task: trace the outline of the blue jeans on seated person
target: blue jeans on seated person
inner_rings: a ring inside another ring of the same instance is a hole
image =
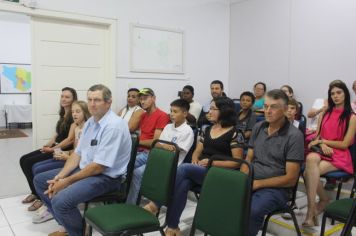
[[[181,215],[186,205],[188,192],[193,186],[198,185],[202,185],[204,179],[206,175],[208,169],[204,167],[198,165],[187,163],[183,163],[178,167],[177,172],[173,200],[170,207],[169,214],[167,217],[167,221],[168,227],[173,228],[177,228],[180,220]]]
[[[63,168],[65,161],[61,160],[50,159],[35,163],[32,167],[32,171],[33,175],[34,176],[40,173],[45,172],[49,170],[57,169],[59,168]]]
[[[263,224],[265,216],[273,211],[278,209],[285,208],[289,198],[289,195],[286,189],[278,188],[264,188],[256,191],[252,194],[251,205],[250,221],[249,230],[249,236],[256,236]]]
[[[59,173],[61,169],[55,169],[41,173],[35,176],[34,180],[34,184],[37,192],[40,197],[59,224],[65,228],[70,236],[83,236],[82,217],[78,208],[77,207],[78,204],[83,203],[108,192],[119,189],[121,184],[120,177],[115,179],[105,175],[100,174],[95,176],[91,176],[76,182],[63,189],[51,198],[44,194],[48,187],[47,180],[51,180]],[[75,169],[71,174],[79,171],[79,169]]]
[[[141,151],[143,152],[138,152],[136,158],[135,165],[129,192],[127,198],[126,203],[132,204],[136,204],[141,185],[143,175],[146,165],[149,152],[147,151]]]

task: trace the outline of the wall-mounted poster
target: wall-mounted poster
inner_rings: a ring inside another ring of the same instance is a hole
[[[27,64],[10,64],[0,63],[0,89],[1,93],[31,93],[31,81],[32,83],[31,74],[31,65]]]

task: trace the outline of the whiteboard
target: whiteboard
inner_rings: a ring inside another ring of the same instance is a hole
[[[130,70],[133,72],[164,73],[184,74],[184,32],[182,31],[174,30],[158,27],[149,26],[137,24],[131,24],[131,34],[130,49],[131,53],[130,58]]]

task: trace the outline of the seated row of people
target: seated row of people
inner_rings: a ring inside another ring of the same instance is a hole
[[[178,167],[174,199],[172,204],[174,209],[168,217],[168,224],[167,235],[179,235],[178,223],[186,201],[186,195],[192,185],[201,185],[206,171],[206,166],[210,156],[216,154],[226,154],[235,158],[244,158],[243,149],[246,144],[237,138],[236,120],[245,120],[245,137],[250,138],[248,145],[247,160],[254,164],[255,171],[254,192],[252,199],[251,224],[250,235],[256,235],[265,215],[269,212],[284,205],[288,199],[289,188],[294,185],[299,175],[300,164],[304,159],[304,147],[303,135],[291,123],[285,116],[294,112],[288,112],[288,96],[281,90],[271,90],[266,95],[263,108],[266,120],[257,124],[250,131],[246,118],[252,114],[244,104],[252,104],[254,97],[249,93],[242,93],[241,98],[241,111],[237,118],[233,101],[226,96],[218,96],[211,102],[208,114],[209,121],[213,124],[202,133],[192,157],[192,164],[183,164]],[[117,153],[124,154],[108,143],[114,138],[117,146],[123,145],[128,149],[127,139],[131,139],[125,134],[118,135],[116,128],[113,124],[119,125],[125,131],[129,132],[129,122],[122,122],[114,118],[110,109],[111,101],[110,90],[103,85],[97,85],[90,88],[88,92],[88,99],[89,111],[93,117],[85,124],[83,134],[87,131],[87,137],[80,141],[77,148],[68,160],[62,170],[58,169],[37,174],[34,181],[37,192],[57,221],[71,235],[78,235],[82,227],[73,224],[80,221],[76,210],[72,211],[79,202],[83,202],[93,197],[93,189],[89,187],[83,194],[82,198],[77,197],[70,200],[63,199],[77,193],[83,186],[87,187],[90,182],[85,180],[94,176],[109,176],[114,179],[121,178],[126,167],[126,155],[121,161],[117,160]],[[146,88],[139,91],[137,95],[144,111],[141,115],[138,124],[140,132],[140,146],[137,156],[133,181],[129,195],[128,202],[135,203],[150,146],[154,140],[159,138],[176,142],[181,151],[180,164],[193,143],[193,132],[184,120],[188,117],[189,103],[184,100],[176,100],[171,105],[171,118],[173,124],[167,125],[169,121],[168,116],[155,105],[155,95],[152,89]],[[340,81],[331,84],[329,90],[329,100],[341,103],[343,93],[343,107],[346,100],[350,100],[347,87]],[[343,141],[321,140],[326,154],[332,153],[331,148],[347,149],[351,142],[342,135]],[[231,163],[227,160],[221,160],[213,165],[236,168],[236,163]],[[312,209],[306,220],[305,226],[309,226],[316,213]],[[351,135],[355,135],[355,124],[351,125],[352,118],[347,130]],[[151,203],[145,208],[153,212],[160,203]],[[64,217],[74,217],[74,222],[68,222]],[[170,151],[172,146],[161,145]],[[110,190],[104,186],[101,193]],[[328,108],[332,110],[335,105],[329,104]],[[100,177],[96,182],[107,181]],[[342,113],[344,117],[352,116],[350,114]],[[128,109],[120,114],[127,113]],[[42,193],[46,191],[47,195]]]

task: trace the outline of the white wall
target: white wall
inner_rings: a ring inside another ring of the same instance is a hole
[[[289,84],[294,88],[296,96],[304,104],[305,112],[310,108],[315,98],[327,96],[328,83],[335,79],[341,79],[351,88],[352,83],[356,78],[356,29],[355,25],[356,19],[356,1],[351,0],[248,0],[248,1],[231,5],[230,66],[229,93],[237,97],[242,91],[252,89],[253,84],[260,80],[266,82],[269,88],[278,88],[284,84]]]
[[[37,0],[38,8],[77,13],[96,16],[114,18],[118,20],[117,65],[117,90],[121,96],[117,98],[119,106],[124,106],[126,97],[126,92],[129,87],[150,87],[157,93],[157,105],[168,112],[170,102],[177,98],[177,91],[187,84],[194,86],[196,90],[196,100],[203,103],[210,99],[210,92],[209,85],[212,80],[219,79],[228,85],[229,63],[229,4],[222,0],[182,0],[178,1],[168,0],[120,0],[79,0],[75,1],[65,0]],[[133,73],[129,71],[129,23],[136,23],[184,30],[186,42],[185,55],[185,61],[186,75],[181,75]]]
[[[1,12],[0,13],[0,63],[18,63],[31,64],[30,41],[30,27],[29,18],[23,15],[10,14]],[[0,94],[0,127],[5,127],[4,108],[5,104],[30,104],[30,96],[27,94]]]

